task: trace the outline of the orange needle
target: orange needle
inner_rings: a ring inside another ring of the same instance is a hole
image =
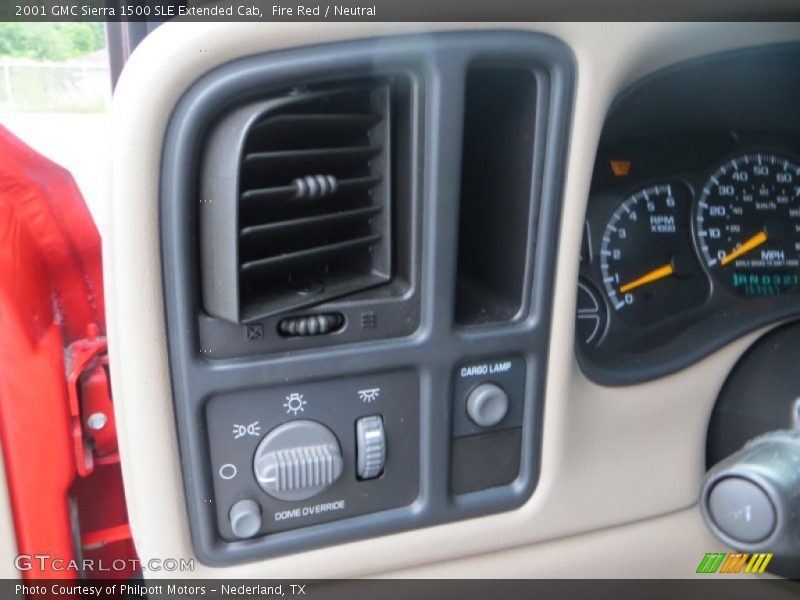
[[[736,249],[727,254],[720,260],[720,264],[724,266],[746,253],[754,249],[767,241],[767,235],[763,230],[750,238]]]
[[[673,274],[674,270],[671,264],[667,264],[653,270],[639,278],[620,287],[620,292],[624,294],[625,293],[641,286],[657,281]]]

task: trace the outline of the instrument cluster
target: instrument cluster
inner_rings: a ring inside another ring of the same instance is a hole
[[[800,312],[800,186],[800,140],[774,134],[725,132],[658,136],[619,141],[599,148],[585,225],[581,258],[576,327],[579,359],[585,371],[600,382],[610,384],[631,383],[675,371],[747,331]]]

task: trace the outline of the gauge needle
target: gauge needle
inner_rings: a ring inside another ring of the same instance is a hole
[[[673,274],[674,270],[672,264],[666,264],[651,271],[639,278],[621,286],[619,291],[622,293],[626,293],[641,286],[660,280]]]
[[[720,264],[724,266],[746,253],[754,249],[767,241],[767,235],[764,231],[760,231],[746,241],[736,249],[727,254],[720,260]]]

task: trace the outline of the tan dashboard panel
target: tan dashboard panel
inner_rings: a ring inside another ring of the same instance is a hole
[[[724,546],[711,534],[703,522],[699,511],[693,508],[636,523],[538,544],[389,573],[387,577],[406,578],[466,579],[480,577],[513,578],[652,578],[683,578],[692,576],[706,552],[725,551]]]
[[[574,555],[570,576],[598,574],[597,552],[616,553],[618,540],[628,535],[640,545],[649,538],[655,547],[672,547],[685,537],[695,550],[713,542],[693,509],[671,522],[662,515],[693,507],[703,472],[705,430],[713,402],[729,370],[757,333],[739,340],[689,368],[658,381],[614,390],[592,384],[579,373],[573,350],[574,307],[582,226],[597,142],[608,106],[623,87],[650,71],[681,60],[730,48],[800,39],[800,30],[795,25],[626,23],[622,24],[355,24],[351,23],[257,24],[168,24],[159,28],[135,51],[120,80],[114,104],[113,202],[104,249],[112,377],[129,514],[136,544],[142,559],[192,557],[175,429],[167,356],[159,246],[158,203],[159,168],[163,139],[170,113],[183,92],[203,73],[232,59],[271,50],[347,39],[448,29],[520,28],[549,33],[565,41],[573,50],[577,65],[577,86],[566,183],[545,411],[542,470],[538,487],[528,504],[511,512],[434,527],[228,568],[209,568],[197,562],[192,577],[347,577],[376,575],[409,567],[414,577],[447,572],[428,565],[465,557],[472,559],[440,568],[466,574],[465,566],[482,575],[546,576],[561,573],[550,561],[532,561],[521,571],[510,571],[501,556],[487,553],[534,545],[513,556],[544,556],[549,548],[576,551],[584,543],[595,552]],[[675,562],[671,573],[663,572],[665,562],[634,553],[632,571],[641,576],[683,575],[684,562]],[[618,534],[591,532],[625,524]]]

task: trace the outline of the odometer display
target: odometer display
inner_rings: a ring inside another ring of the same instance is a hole
[[[711,176],[701,192],[696,215],[696,229],[700,251],[707,265],[726,287],[747,296],[768,296],[797,291],[800,287],[800,167],[789,159],[775,154],[753,153],[736,157],[723,165]]]

